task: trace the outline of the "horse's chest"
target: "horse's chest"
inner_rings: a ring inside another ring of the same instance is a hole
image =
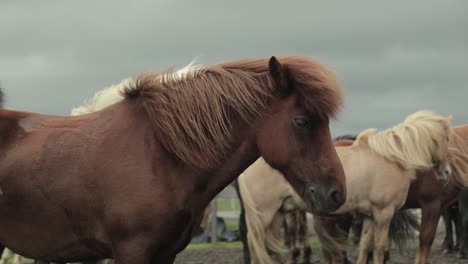
[[[161,227],[163,233],[160,240],[162,247],[172,247],[166,249],[169,251],[174,251],[174,253],[178,253],[184,249],[190,241],[195,230],[201,224],[202,214],[198,213],[194,210],[188,209],[183,209],[175,210],[170,213],[170,217],[168,217],[166,224]],[[173,243],[168,243],[170,241]]]

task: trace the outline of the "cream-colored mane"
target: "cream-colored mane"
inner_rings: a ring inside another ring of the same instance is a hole
[[[72,116],[76,116],[80,115],[89,114],[103,109],[124,99],[122,94],[125,88],[134,85],[134,81],[132,78],[128,78],[117,84],[113,85],[102,90],[98,92],[89,100],[88,100],[82,105],[72,109],[71,114]]]
[[[453,172],[452,174],[456,181],[458,183],[468,188],[468,135],[464,135],[464,130],[467,130],[466,127],[461,126],[457,126],[452,128],[452,133],[451,138],[449,146],[449,160],[450,166]]]
[[[110,86],[99,91],[90,99],[85,101],[82,105],[72,109],[71,114],[73,116],[88,114],[101,110],[123,100],[124,98],[123,94],[125,90],[136,85],[134,78],[127,78],[117,84]],[[161,82],[174,81],[179,81],[190,76],[194,76],[197,72],[203,68],[203,66],[195,63],[195,60],[194,60],[186,66],[178,70],[174,71],[169,71],[165,73],[160,75]]]
[[[451,117],[444,117],[433,113],[429,111],[419,111],[405,118],[404,122],[393,127],[375,134],[376,129],[368,129],[359,134],[354,144],[359,144],[365,140],[369,147],[375,152],[389,160],[398,164],[403,168],[407,170],[421,170],[433,168],[435,160],[446,160],[446,157],[438,157],[443,153],[447,154],[450,135],[450,127]],[[444,149],[447,149],[447,151],[439,151]]]

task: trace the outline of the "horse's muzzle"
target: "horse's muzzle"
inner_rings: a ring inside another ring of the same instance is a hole
[[[307,202],[313,213],[318,214],[328,214],[336,210],[342,206],[345,202],[345,195],[337,188],[333,187],[329,188],[325,188],[320,186],[311,185],[308,189],[307,195],[309,198]]]

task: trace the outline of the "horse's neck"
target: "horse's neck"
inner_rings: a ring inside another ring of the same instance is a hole
[[[183,166],[178,158],[173,155],[168,154],[171,158],[167,160],[167,166],[171,166],[173,170],[177,172],[178,183],[178,187],[190,200],[198,202],[195,206],[205,206],[219,193],[239,176],[245,170],[260,157],[255,141],[254,129],[240,122],[233,122],[234,128],[231,136],[238,141],[232,143],[230,150],[225,153],[229,153],[220,164],[222,165],[209,171],[205,171],[192,168],[188,166]],[[183,182],[184,187],[180,187],[180,182]],[[157,160],[154,162],[161,162]]]
[[[211,196],[210,200],[220,192],[230,183],[233,181],[253,163],[259,158],[259,154],[257,149],[253,141],[249,139],[234,148],[231,155],[224,162],[222,167],[218,169],[214,172],[206,176],[210,179],[207,182],[207,188],[206,195]]]
[[[356,145],[354,146],[340,147],[336,147],[336,150],[342,164],[346,177],[346,181],[347,195],[345,204],[334,213],[340,214],[355,210],[361,207],[361,202],[366,200],[364,196],[370,191],[367,189],[370,183],[369,175],[373,175],[368,171],[374,169],[369,166],[369,158],[373,155],[368,147]]]
[[[463,126],[459,126],[453,127],[453,131],[456,135],[455,136],[463,141],[463,143],[468,144],[468,125],[461,125]],[[460,142],[454,142],[457,143],[462,143]]]

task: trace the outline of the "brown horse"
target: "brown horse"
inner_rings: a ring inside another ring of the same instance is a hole
[[[446,208],[456,200],[459,193],[463,186],[468,186],[468,125],[453,127],[449,151],[449,161],[453,171],[452,175],[446,183],[442,184],[429,175],[424,175],[412,183],[406,202],[403,208],[421,208],[422,217],[421,222],[421,228],[419,238],[419,247],[416,258],[415,263],[422,264],[429,263],[430,255],[430,251],[435,235],[438,223],[444,208]],[[426,172],[426,174],[432,174],[435,172]]]
[[[117,264],[138,263],[172,263],[177,253],[184,249],[190,240],[193,230],[200,224],[203,210],[216,195],[261,155],[274,168],[281,171],[314,212],[329,213],[342,205],[346,194],[343,169],[334,149],[328,126],[329,118],[334,116],[342,104],[341,91],[333,73],[317,62],[301,57],[251,59],[200,67],[191,67],[184,72],[147,73],[140,76],[124,90],[124,100],[96,113],[77,117],[60,117],[0,109],[0,189],[0,243],[25,257],[52,262],[70,262],[113,257]]]

